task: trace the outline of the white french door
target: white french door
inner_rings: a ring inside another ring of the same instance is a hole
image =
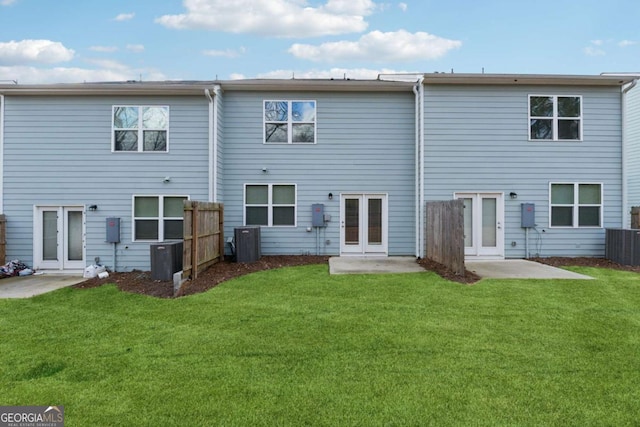
[[[39,269],[68,270],[80,270],[85,268],[85,227],[84,208],[80,206],[49,206],[35,208],[34,229],[34,268]]]
[[[504,198],[502,193],[455,193],[454,197],[457,199],[462,199],[464,203],[464,226],[465,256],[490,257],[504,257]]]
[[[341,247],[341,254],[364,254],[387,255],[387,229],[388,225],[387,204],[387,194],[341,194],[341,227],[340,231]]]

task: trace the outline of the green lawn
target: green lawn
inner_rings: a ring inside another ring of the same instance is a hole
[[[87,290],[65,289],[26,300],[0,300],[0,405],[65,405],[66,426],[154,425],[159,426],[235,425],[239,426],[306,425],[320,426],[425,425],[637,425],[640,419],[640,274],[578,267],[572,270],[596,277],[597,281],[485,280],[470,287],[446,281],[431,273],[388,275],[328,276],[327,266],[308,266],[262,272],[232,280],[206,293],[169,301],[123,293],[111,285]]]

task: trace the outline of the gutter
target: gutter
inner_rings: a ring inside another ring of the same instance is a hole
[[[621,108],[622,112],[621,116],[622,136],[622,160],[621,164],[622,170],[622,214],[621,227],[626,228],[630,226],[630,218],[628,208],[628,169],[627,165],[628,151],[628,144],[627,115],[627,93],[637,85],[638,79],[636,78],[622,88],[621,94]]]

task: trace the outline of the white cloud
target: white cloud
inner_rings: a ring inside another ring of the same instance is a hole
[[[221,50],[206,50],[202,51],[202,55],[208,56],[219,57],[234,58],[238,57],[244,54],[247,50],[243,47],[238,48],[240,49],[235,50],[231,49]]]
[[[46,63],[48,64],[67,61],[71,60],[74,56],[74,50],[66,48],[62,43],[48,40],[29,40],[13,41],[6,42],[0,42],[0,64],[10,65],[14,64],[35,63]]]
[[[414,71],[401,71],[389,69],[345,68],[332,68],[327,70],[309,70],[305,71],[283,70],[275,70],[270,72],[257,75],[256,78],[275,79],[289,79],[293,78],[300,79],[335,79],[340,80],[344,79],[369,80],[377,79],[379,74],[421,74]]]
[[[234,80],[239,80],[246,79],[246,76],[242,74],[238,73],[232,73],[229,78],[229,79]]]
[[[144,51],[144,45],[140,44],[129,44],[125,46],[127,50],[132,52],[139,53]]]
[[[114,52],[118,50],[118,48],[114,46],[93,46],[89,47],[89,50],[97,52]]]
[[[583,49],[584,53],[589,56],[602,56],[606,54],[607,53],[603,50],[593,46],[588,46]]]
[[[406,12],[408,8],[408,5],[406,3],[402,2],[400,3],[398,3],[398,7],[404,12]]]
[[[372,13],[376,7],[372,0],[329,0],[320,7],[311,7],[303,0],[184,0],[184,5],[187,9],[186,13],[175,15],[163,15],[155,21],[169,28],[180,29],[202,29],[240,33],[250,33],[278,37],[308,37],[349,33],[365,31],[368,25],[364,17]]]
[[[449,51],[460,47],[463,42],[443,38],[423,32],[410,33],[403,30],[395,32],[386,32],[374,31],[364,35],[356,42],[343,41],[324,43],[316,46],[305,44],[295,44],[287,51],[296,57],[313,61],[319,61],[332,62],[342,60],[365,60],[377,62],[402,61],[432,59],[438,58],[444,55]]]
[[[591,43],[592,44],[596,46],[601,46],[605,43],[604,42],[603,40],[596,39],[598,40],[592,40]]]
[[[0,80],[18,80],[19,83],[24,84],[63,83],[72,83],[138,80],[141,78],[146,81],[156,81],[167,80],[167,76],[153,69],[143,68],[132,68],[126,65],[113,60],[97,59],[86,61],[96,67],[67,67],[41,68],[30,66],[0,66]]]
[[[636,41],[627,40],[623,40],[618,43],[618,46],[622,47],[626,47],[638,44],[638,42]]]
[[[0,5],[4,6],[8,6],[16,2],[16,0],[0,0]]]
[[[114,19],[116,21],[122,22],[123,21],[127,21],[133,19],[135,15],[135,13],[120,13],[122,14],[118,14]]]

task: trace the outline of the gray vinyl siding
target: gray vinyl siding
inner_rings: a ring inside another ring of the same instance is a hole
[[[280,183],[297,185],[297,227],[262,227],[262,249],[264,254],[324,254],[337,255],[340,250],[340,193],[388,193],[389,218],[388,249],[389,255],[409,255],[415,252],[414,104],[412,92],[400,93],[315,93],[267,92],[261,93],[225,92],[225,138],[224,157],[225,179],[225,235],[231,236],[234,228],[243,224],[243,192],[245,183]],[[317,104],[317,144],[263,145],[263,100],[315,100]],[[315,203],[323,203],[327,214],[331,214],[331,223],[316,236],[316,230],[306,231],[311,225],[311,205]],[[316,237],[321,241],[320,249],[316,251]],[[328,193],[333,193],[333,200],[328,199]]]
[[[97,211],[86,211],[86,262],[91,265],[95,257],[100,257],[103,264],[113,267],[113,246],[105,242],[105,218],[110,217],[121,217],[121,242],[117,246],[117,270],[149,269],[149,243],[132,242],[132,195],[187,195],[196,200],[207,200],[208,192],[208,110],[206,98],[202,97],[66,97],[6,96],[4,154],[4,205],[7,218],[7,259],[22,259],[30,265],[33,261],[33,225],[35,205],[98,205]],[[112,105],[168,105],[170,110],[169,153],[111,153]],[[169,183],[162,182],[165,176],[172,177]]]
[[[603,227],[621,227],[621,142],[620,91],[618,87],[608,88],[572,87],[450,86],[426,86],[425,93],[425,196],[427,200],[450,200],[455,192],[504,192],[505,220],[505,257],[525,258],[525,231],[520,226],[520,209],[523,202],[535,203],[537,228],[530,232],[530,254],[544,256],[604,256],[604,228],[584,228],[566,229],[549,227],[549,182],[591,182],[602,183],[604,187]],[[581,95],[583,112],[583,140],[579,142],[528,141],[528,94],[569,95]],[[509,198],[511,192],[517,193],[517,199]]]
[[[626,108],[627,108],[626,115],[627,161],[628,202],[630,207],[640,206],[640,86],[637,86],[627,93]]]

